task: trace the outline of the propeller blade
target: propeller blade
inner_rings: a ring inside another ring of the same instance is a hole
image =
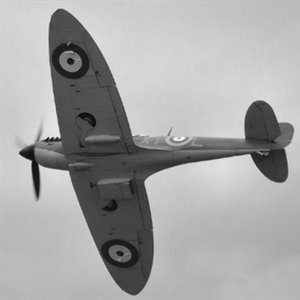
[[[17,136],[16,136],[15,140],[16,144],[22,148],[19,152],[19,154],[23,157],[32,161],[31,168],[32,172],[32,176],[34,187],[36,199],[36,202],[39,198],[40,192],[40,177],[39,166],[36,160],[35,159],[35,155],[34,153],[36,144],[40,139],[42,134],[43,126],[42,122],[41,122],[37,133],[36,138],[34,143],[28,146]]]
[[[42,133],[43,127],[43,123],[41,122],[36,136],[35,143],[36,143],[40,140]]]
[[[20,137],[16,135],[15,138],[15,145],[20,149],[25,148],[27,145]]]
[[[38,200],[40,192],[40,175],[38,163],[36,161],[32,161],[31,167],[32,171],[32,175],[34,186],[36,198],[36,200]]]

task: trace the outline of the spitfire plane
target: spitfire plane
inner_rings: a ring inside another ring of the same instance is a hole
[[[255,101],[249,108],[246,114],[244,127],[245,131],[245,138],[211,138],[184,136],[158,136],[132,135],[117,87],[109,68],[101,52],[85,28],[67,11],[59,8],[52,16],[49,29],[49,44],[50,62],[54,96],[61,138],[48,138],[40,140],[41,130],[38,134],[35,143],[25,147],[19,152],[21,156],[32,161],[32,172],[36,196],[39,197],[40,187],[39,165],[49,168],[69,171],[70,177],[85,218],[98,250],[109,272],[121,289],[130,294],[136,295],[143,289],[149,277],[153,260],[153,236],[151,214],[144,181],[151,175],[164,169],[183,164],[249,154],[260,171],[269,179],[275,182],[282,182],[287,179],[288,171],[285,147],[291,142],[293,134],[293,126],[288,123],[279,123],[270,105],[263,101]]]

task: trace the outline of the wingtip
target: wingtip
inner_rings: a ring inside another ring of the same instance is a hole
[[[54,31],[65,30],[73,30],[77,31],[78,30],[83,31],[85,30],[81,23],[70,13],[64,9],[60,8],[59,8],[52,14],[50,22],[50,28],[49,26],[50,32],[52,28]]]
[[[54,12],[52,15],[52,17],[54,17],[62,15],[71,15],[67,10],[60,8],[55,11]]]
[[[127,293],[134,296],[139,294],[144,288],[148,280],[144,280],[146,281],[144,282],[140,285],[133,284],[124,286],[125,285],[120,285],[117,281],[117,283],[122,290]]]
[[[60,28],[60,27],[69,26],[78,26],[79,22],[71,13],[64,9],[60,9],[62,8],[58,9],[53,13],[51,17],[50,24]]]
[[[145,287],[147,283],[150,276],[151,268],[147,270],[143,270],[142,273],[138,272],[138,275],[134,272],[141,269],[135,267],[122,270],[122,271],[126,271],[124,273],[114,267],[109,267],[107,266],[112,278],[122,291],[126,292],[126,293],[135,296],[133,295],[138,295]],[[152,267],[152,262],[151,265]]]

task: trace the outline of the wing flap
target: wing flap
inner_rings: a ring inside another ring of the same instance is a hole
[[[97,186],[99,190],[100,197],[103,199],[107,199],[111,201],[113,199],[120,199],[129,200],[133,198],[134,197],[133,192],[131,187],[132,183],[131,179],[123,178],[119,178],[117,179],[103,179],[98,181]]]

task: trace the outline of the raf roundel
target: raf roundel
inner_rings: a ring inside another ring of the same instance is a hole
[[[168,136],[165,141],[166,141],[167,144],[171,146],[182,146],[187,144],[192,141],[193,138],[192,137],[178,136],[170,137]]]
[[[138,260],[139,256],[137,249],[131,244],[123,240],[110,240],[108,241],[102,245],[102,247],[101,251],[104,258],[111,264],[118,267],[123,268],[128,268],[136,264]]]
[[[54,67],[58,73],[67,78],[73,79],[77,79],[85,75],[89,68],[89,60],[87,55],[85,51],[77,45],[67,43],[69,44],[63,44],[59,46],[53,51],[52,58],[52,62]]]

